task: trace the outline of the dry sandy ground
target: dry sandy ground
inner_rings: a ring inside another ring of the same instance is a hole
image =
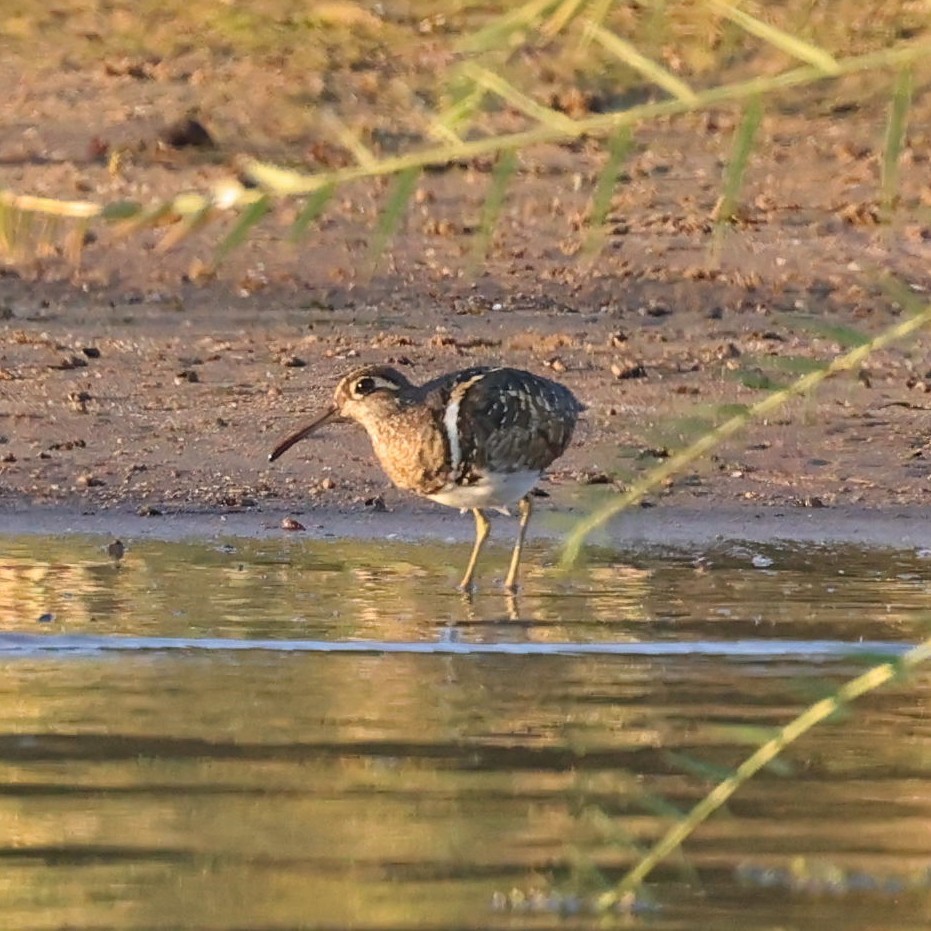
[[[121,237],[96,228],[75,269],[58,249],[38,257],[10,256],[0,271],[0,519],[8,529],[76,527],[142,516],[204,514],[204,529],[225,515],[236,528],[276,526],[285,513],[300,512],[309,529],[362,527],[469,535],[471,523],[394,491],[374,465],[361,430],[334,427],[270,467],[265,457],[277,438],[326,401],[340,375],[363,361],[393,362],[415,381],[468,364],[504,362],[564,380],[590,408],[573,444],[545,486],[557,505],[581,509],[609,496],[732,410],[844,350],[852,337],[878,333],[905,313],[883,282],[892,274],[922,303],[931,291],[931,98],[919,79],[901,179],[901,201],[891,224],[878,224],[878,176],[885,117],[883,101],[854,83],[769,111],[748,173],[739,223],[726,230],[715,252],[712,219],[735,117],[724,112],[654,124],[640,130],[614,199],[604,249],[593,264],[580,253],[587,204],[604,155],[595,142],[525,152],[487,258],[474,266],[471,255],[489,177],[488,164],[457,165],[425,176],[389,255],[372,277],[365,272],[366,251],[384,186],[362,185],[341,192],[316,230],[298,247],[285,242],[293,208],[285,204],[213,275],[208,266],[222,223],[164,253],[153,248],[164,229]],[[881,524],[880,542],[931,538],[931,338],[925,335],[871,357],[866,367],[747,430],[695,470],[650,496],[655,508],[631,516],[635,526],[675,529],[675,515],[689,515],[697,535],[793,525],[851,538]],[[15,58],[6,58],[0,83],[15,90],[0,104],[0,188],[63,197],[150,199],[209,184],[243,151],[274,157],[332,158],[317,136],[273,146],[265,135],[248,136],[249,115],[261,112],[263,96],[248,62],[199,63],[196,83],[184,58],[145,68],[88,66],[28,74]],[[194,104],[217,141],[217,149],[164,151],[155,144],[162,127]],[[120,145],[133,153],[112,173],[100,153]]]

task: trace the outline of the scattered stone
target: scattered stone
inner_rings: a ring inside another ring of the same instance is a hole
[[[86,448],[86,442],[82,439],[77,439],[53,443],[49,445],[48,450],[51,451],[70,451],[74,449],[82,449]]]
[[[376,512],[387,512],[387,507],[383,498],[381,495],[375,495],[364,500],[364,506]]]
[[[87,391],[73,391],[68,393],[68,399],[70,407],[78,413],[87,414],[87,403],[93,398]]]
[[[94,346],[88,346],[82,347],[82,351],[85,356],[90,359],[96,359],[100,358],[101,354],[100,349]]]
[[[284,517],[281,522],[281,529],[288,531],[304,531],[306,530],[305,526],[295,519],[291,517]]]
[[[105,486],[105,481],[97,477],[87,473],[80,475],[77,480],[78,486],[87,488]]]
[[[187,148],[215,148],[216,144],[210,134],[200,121],[191,115],[187,115],[164,128],[159,136],[159,142],[168,147],[176,149]]]
[[[174,380],[176,385],[180,385],[186,383],[199,383],[199,376],[197,372],[192,369],[185,369],[176,374]]]
[[[613,484],[614,480],[611,476],[604,472],[595,470],[587,470],[576,473],[576,479],[577,483],[584,486],[597,485],[606,485]]]
[[[647,377],[647,371],[644,365],[640,362],[628,361],[630,362],[617,363],[611,364],[611,372],[614,377],[619,380],[639,379]]]
[[[86,367],[87,363],[86,359],[80,357],[75,355],[71,355],[61,359],[58,363],[48,366],[52,369],[57,370],[71,370]]]
[[[137,510],[137,515],[141,517],[157,517],[162,516],[162,511],[156,507],[151,505],[142,505]]]

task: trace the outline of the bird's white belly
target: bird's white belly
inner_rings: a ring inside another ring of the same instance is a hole
[[[541,476],[539,471],[518,471],[516,472],[486,474],[472,484],[459,486],[452,484],[438,492],[427,496],[431,500],[444,505],[461,509],[504,508],[514,504],[526,495],[536,484]]]

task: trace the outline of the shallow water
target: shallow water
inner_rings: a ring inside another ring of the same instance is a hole
[[[465,547],[286,541],[133,544],[117,566],[100,538],[0,538],[0,928],[535,928],[592,926],[597,919],[578,913],[773,728],[877,660],[893,658],[928,634],[931,563],[927,553],[729,545],[702,552],[596,553],[587,566],[560,576],[547,548],[531,547],[523,595],[516,604],[496,592],[492,578],[507,554],[489,550],[480,570],[484,591],[469,604],[451,590]],[[609,925],[657,928],[925,928],[931,915],[931,676],[920,669],[809,734],[740,792],[651,877],[638,913],[610,918]]]

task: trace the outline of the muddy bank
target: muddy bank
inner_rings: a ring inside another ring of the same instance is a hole
[[[287,239],[298,204],[283,202],[221,266],[213,267],[214,247],[232,222],[224,218],[169,250],[159,250],[166,229],[119,235],[105,226],[90,231],[77,265],[61,241],[7,254],[0,272],[0,523],[13,527],[18,513],[113,512],[194,510],[219,514],[244,508],[363,516],[378,498],[393,512],[421,516],[420,505],[393,491],[375,466],[361,431],[333,428],[270,467],[265,457],[277,438],[327,401],[339,377],[360,362],[390,362],[415,380],[479,363],[517,365],[564,381],[590,408],[572,446],[553,470],[553,485],[570,493],[622,488],[733,412],[894,323],[907,311],[883,282],[891,274],[921,303],[931,291],[928,73],[916,67],[910,127],[901,158],[898,203],[888,223],[878,202],[887,98],[857,78],[775,101],[763,120],[733,225],[717,228],[713,217],[739,114],[722,110],[655,122],[637,131],[611,202],[600,253],[585,253],[592,196],[607,154],[599,140],[523,151],[486,256],[476,249],[492,163],[451,164],[422,177],[410,208],[373,275],[367,252],[385,196],[384,184],[349,184],[300,246]],[[62,66],[13,48],[0,69],[12,91],[1,104],[0,188],[64,198],[157,200],[229,177],[237,155],[252,154],[314,169],[345,157],[282,89],[283,77],[260,55],[168,46],[157,58],[95,60],[59,44]],[[734,509],[750,527],[759,508],[812,509],[811,521],[829,522],[836,508],[876,508],[893,515],[931,506],[931,340],[923,338],[873,355],[864,367],[758,425],[655,494],[654,503],[716,515]],[[349,124],[371,128],[373,146],[404,142],[381,131],[409,105],[371,92],[387,76],[434,95],[438,48],[418,40],[375,58],[343,37],[316,72],[298,68]],[[575,75],[526,61],[528,86],[592,107],[596,98],[578,94]],[[165,124],[198,108],[213,145],[165,150]],[[489,114],[489,130],[513,130],[520,120],[506,107]]]
[[[444,509],[416,505],[389,512],[363,513],[332,510],[300,511],[259,510],[233,513],[170,513],[145,518],[123,509],[88,512],[67,507],[6,509],[2,515],[4,535],[95,535],[120,538],[127,542],[146,540],[172,541],[236,538],[301,541],[381,539],[412,543],[439,541],[465,544],[472,541],[472,519]],[[891,508],[880,510],[853,508],[818,510],[743,507],[709,510],[673,506],[632,510],[614,520],[591,538],[593,546],[615,548],[621,551],[667,549],[691,552],[735,544],[782,544],[804,546],[849,546],[926,551],[931,557],[931,508]],[[531,540],[546,541],[555,551],[567,524],[566,518],[580,515],[578,507],[541,504],[531,528]],[[517,522],[496,516],[493,520],[491,543],[506,548],[512,544]],[[284,520],[300,522],[303,530],[284,530]]]

